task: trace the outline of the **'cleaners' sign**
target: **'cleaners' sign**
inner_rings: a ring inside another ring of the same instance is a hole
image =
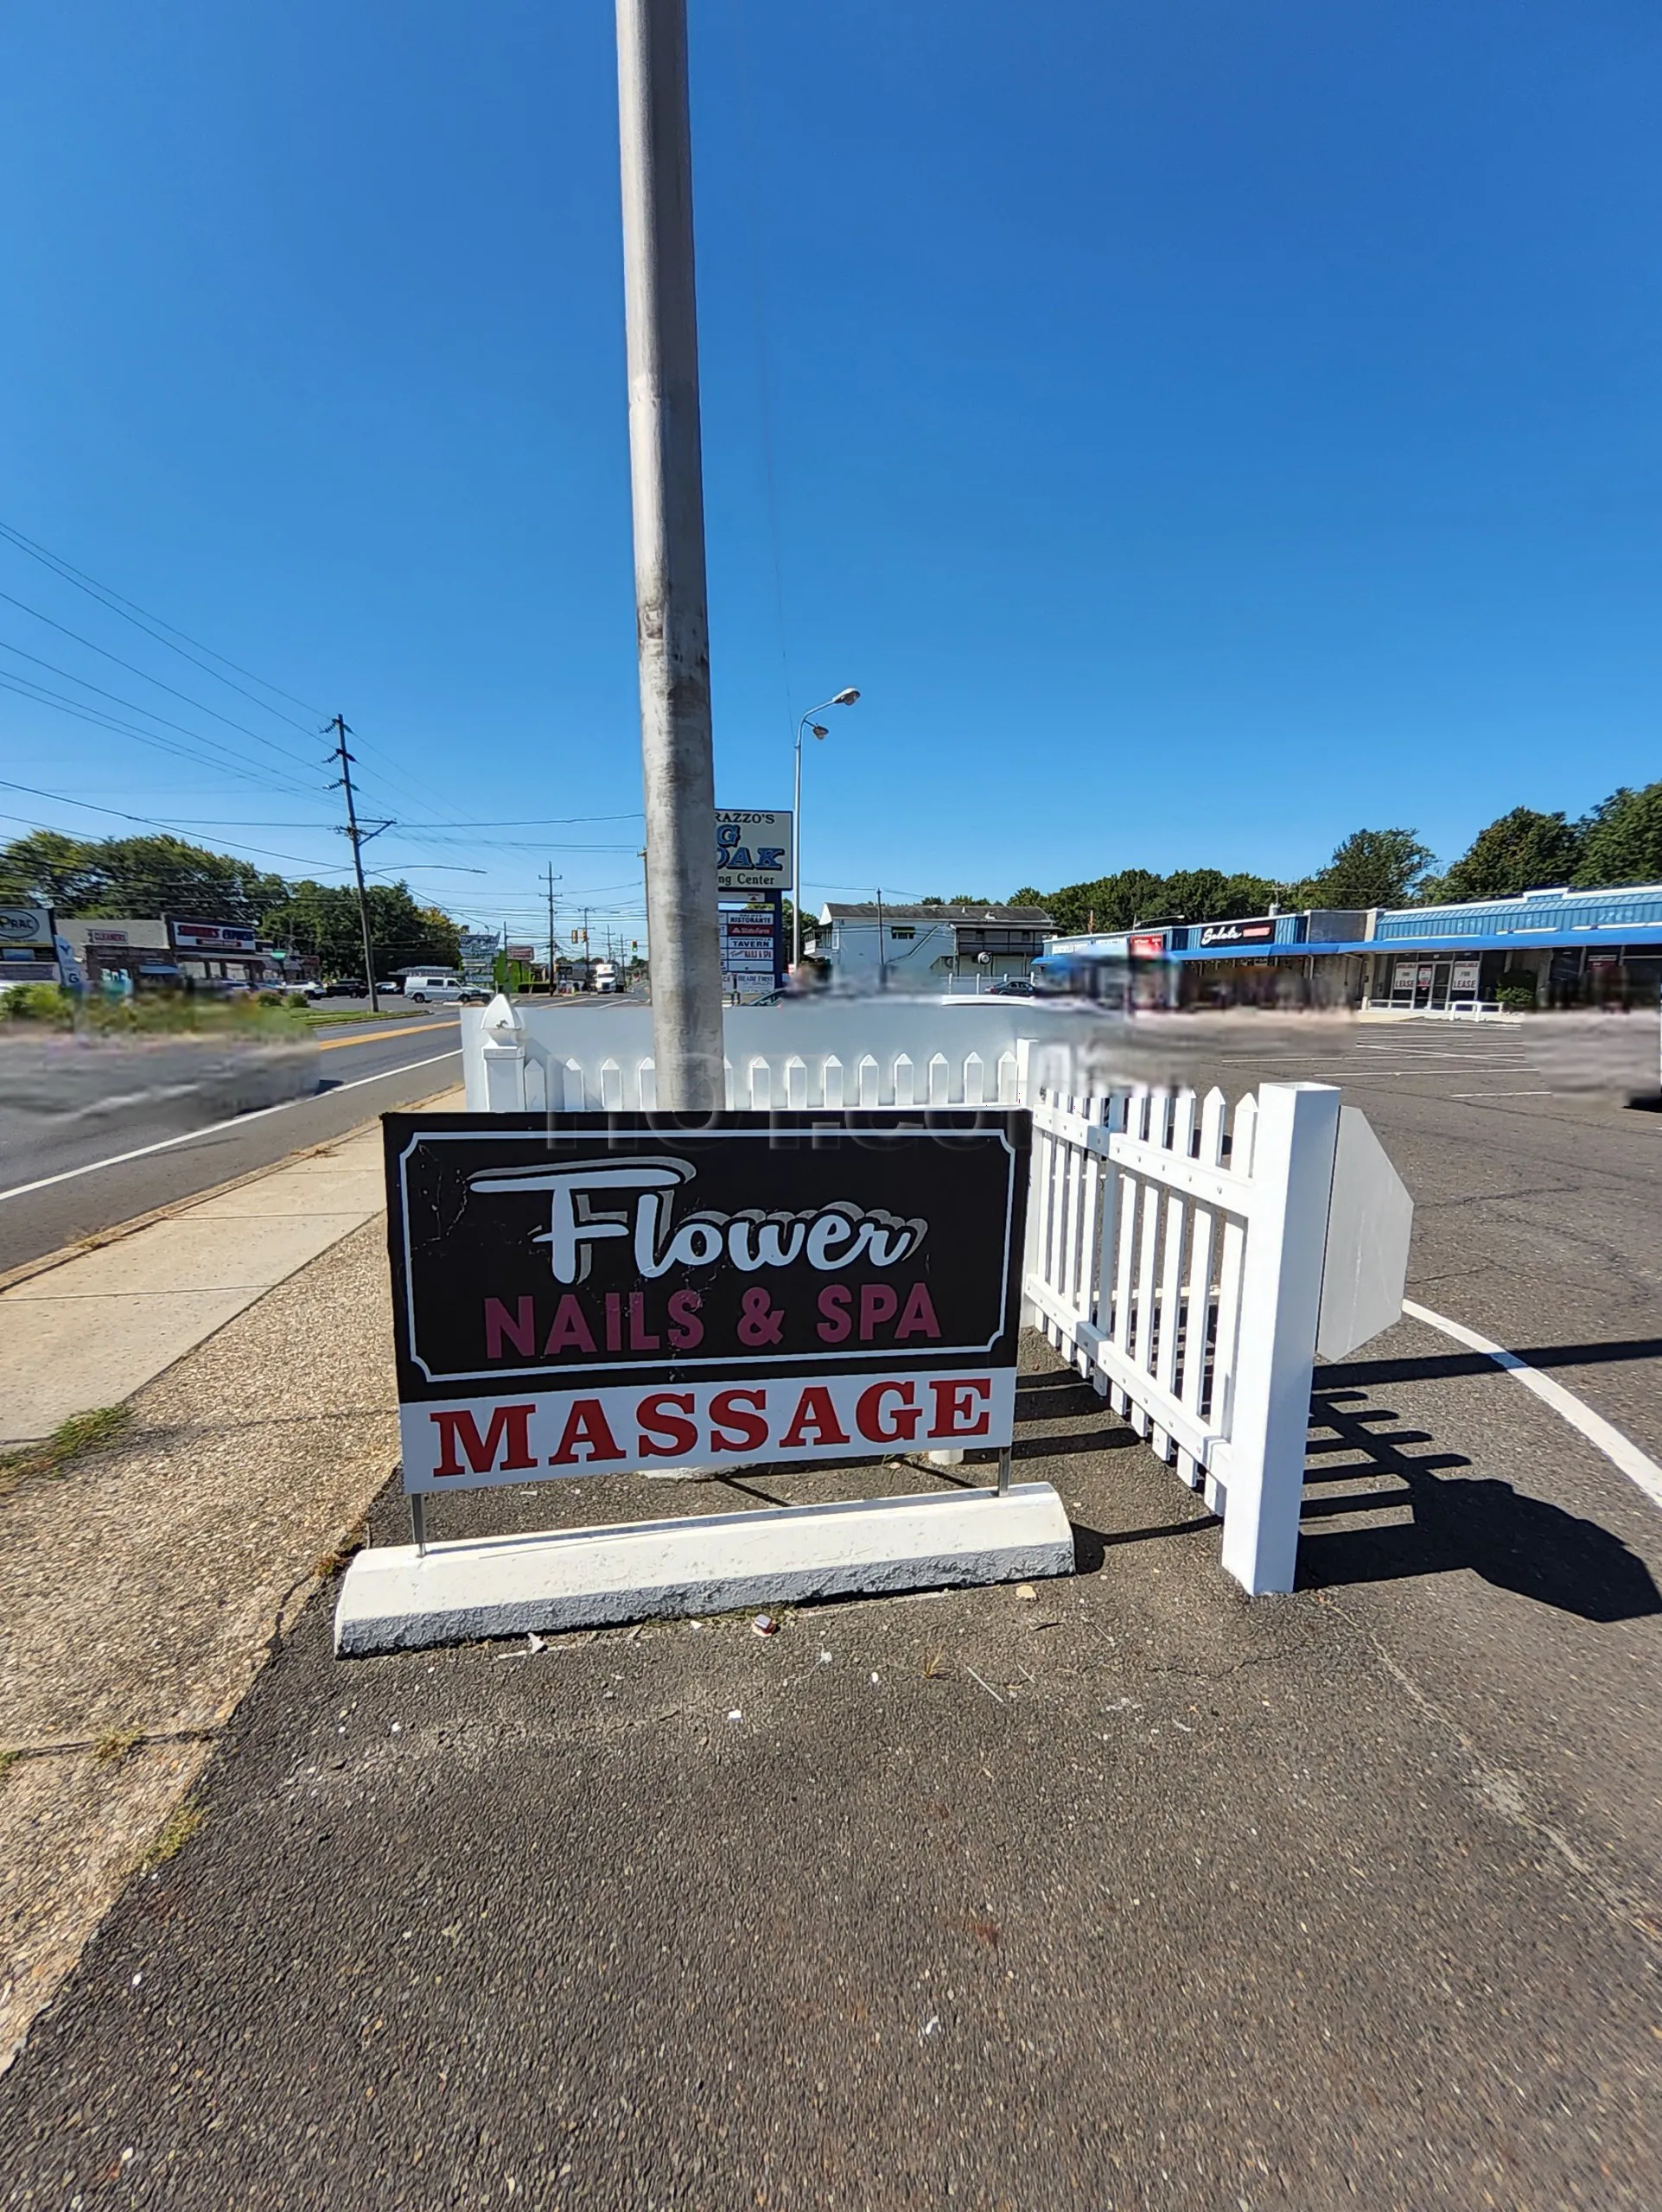
[[[876,1112],[726,1113],[687,1128],[667,1115],[388,1115],[384,1118],[404,1488],[433,1491],[669,1465],[868,1459],[902,1451],[998,1446],[1011,1441],[1029,1120],[1025,1111],[933,1109]]]

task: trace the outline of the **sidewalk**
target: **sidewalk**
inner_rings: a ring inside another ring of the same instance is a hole
[[[302,1267],[383,1210],[384,1185],[379,1128],[371,1128],[287,1165],[254,1176],[75,1257],[32,1269],[0,1293],[0,1446],[45,1438],[70,1415],[118,1403]]]

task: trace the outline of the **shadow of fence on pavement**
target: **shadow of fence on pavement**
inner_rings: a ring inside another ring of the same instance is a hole
[[[1486,1353],[1463,1352],[1348,1362],[1317,1367],[1315,1387],[1317,1395],[1349,1385],[1370,1386],[1400,1382],[1444,1379],[1500,1372],[1499,1367]],[[1639,1339],[1614,1339],[1573,1344],[1514,1348],[1518,1358],[1541,1370],[1662,1358],[1662,1338]]]
[[[1400,1419],[1394,1411],[1368,1403],[1361,1388],[1334,1387],[1338,1376],[1408,1378],[1408,1373],[1468,1371],[1460,1361],[1377,1362],[1321,1371],[1312,1401],[1312,1429],[1299,1560],[1298,1588],[1318,1589],[1468,1569],[1494,1586],[1592,1622],[1610,1623],[1662,1614],[1662,1597],[1647,1567],[1621,1540],[1596,1523],[1493,1478],[1454,1474],[1472,1463],[1456,1453],[1410,1452],[1406,1447],[1436,1441],[1423,1432],[1380,1427]],[[1340,1529],[1323,1525],[1340,1517],[1372,1518],[1376,1525]],[[1478,1359],[1471,1372],[1491,1365]]]

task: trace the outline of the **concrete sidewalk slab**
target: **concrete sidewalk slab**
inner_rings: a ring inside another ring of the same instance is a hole
[[[379,1166],[327,1173],[321,1163],[314,1169],[289,1171],[206,1201],[193,1209],[193,1217],[201,1221],[248,1220],[293,1212],[296,1189],[302,1190],[309,1207],[363,1215],[366,1208],[375,1211],[384,1200],[385,1181]]]
[[[331,1243],[373,1216],[373,1206],[296,1210],[294,1184],[268,1192],[269,1207],[255,1213],[215,1216],[197,1209],[155,1224],[141,1235],[74,1260],[14,1287],[0,1302],[7,1312],[25,1306],[60,1306],[93,1301],[123,1306],[131,1299],[160,1301],[224,1291],[257,1292],[271,1287]]]
[[[188,1204],[125,1236],[31,1274],[0,1293],[0,1446],[41,1440],[73,1414],[123,1402],[261,1296],[377,1216],[385,1207],[380,1130],[374,1127]],[[457,1092],[431,1101],[436,1108],[461,1102]]]
[[[0,1300],[0,1446],[40,1439],[74,1414],[118,1402],[238,1315],[258,1294],[256,1290],[220,1288],[155,1298],[116,1294],[98,1301]],[[93,1357],[82,1357],[84,1336],[96,1332],[98,1341]]]

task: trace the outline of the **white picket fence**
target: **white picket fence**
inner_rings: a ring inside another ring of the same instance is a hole
[[[1314,1356],[1345,1357],[1399,1314],[1412,1205],[1364,1117],[1328,1085],[1269,1083],[1230,1109],[1222,1091],[1106,1090],[1098,1071],[1113,1059],[1121,1027],[1018,1001],[895,998],[726,1010],[728,1104],[756,1108],[1030,1104],[1035,1135],[1023,1293],[1029,1317],[1223,1518],[1222,1563],[1251,1593],[1294,1587]],[[655,1103],[649,1007],[506,1007],[462,1011],[467,1104],[475,1111],[652,1110]]]
[[[1035,1133],[1024,1295],[1048,1340],[1077,1366],[1223,1519],[1222,1564],[1252,1594],[1294,1587],[1311,1386],[1340,1128],[1340,1094],[1328,1085],[1268,1084],[1229,1110],[1222,1091],[1122,1092],[1092,1099],[1041,1093],[1033,1103]]]
[[[1105,1065],[1121,1026],[1112,1016],[1087,1016],[990,995],[937,1000],[894,994],[863,1001],[818,997],[769,1007],[728,1007],[723,1014],[728,1106],[755,1109],[1019,1103],[1038,1085],[1076,1089],[1091,1079],[1092,1064]],[[649,1007],[507,1002],[500,999],[484,1009],[462,1009],[464,1074],[469,1109],[500,1111],[653,1110],[657,1102]]]

